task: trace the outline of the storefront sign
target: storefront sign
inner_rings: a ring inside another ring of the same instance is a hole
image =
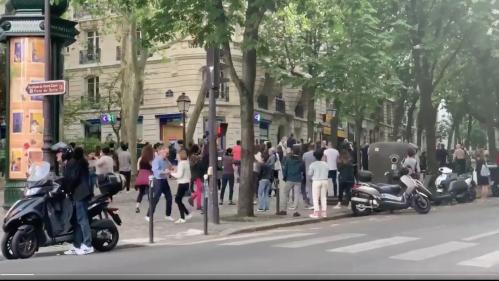
[[[9,119],[9,179],[26,179],[26,174],[30,164],[43,161],[42,145],[43,147],[43,129],[44,125],[43,110],[43,97],[29,95],[26,91],[28,84],[40,82],[44,82],[44,72],[45,61],[44,42],[43,38],[35,37],[19,37],[10,39],[10,55],[9,60],[10,64]]]

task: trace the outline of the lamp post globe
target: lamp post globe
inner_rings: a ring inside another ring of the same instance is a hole
[[[189,110],[189,109],[191,102],[190,98],[184,92],[178,97],[177,102],[178,111],[182,113],[183,127],[183,137],[184,147],[186,147],[186,123],[185,125],[186,119],[186,114]]]

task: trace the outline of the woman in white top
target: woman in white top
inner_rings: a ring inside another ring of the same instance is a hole
[[[307,171],[308,175],[312,180],[312,196],[314,208],[314,213],[309,216],[316,219],[319,218],[322,210],[322,217],[327,217],[327,191],[329,180],[328,176],[329,172],[329,168],[328,164],[324,161],[322,161],[324,155],[321,149],[314,152],[314,156],[316,160],[310,164],[309,170]]]
[[[188,219],[192,218],[192,216],[187,209],[183,203],[182,200],[189,188],[191,177],[190,165],[187,157],[187,153],[185,149],[181,149],[177,155],[178,164],[177,169],[170,175],[177,179],[178,185],[177,193],[175,197],[175,201],[179,208],[181,218],[174,223],[185,223],[187,218]]]

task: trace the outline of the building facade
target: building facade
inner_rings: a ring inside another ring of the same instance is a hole
[[[143,98],[140,108],[137,130],[138,141],[155,143],[159,141],[168,142],[182,138],[182,116],[179,112],[176,103],[178,96],[185,91],[191,101],[191,108],[187,115],[187,124],[202,85],[202,69],[206,64],[206,52],[187,38],[173,45],[163,53],[158,53],[149,58],[146,65]],[[105,26],[99,21],[80,14],[75,18],[79,23],[78,28],[80,32],[77,42],[64,51],[65,61],[65,76],[68,83],[68,92],[64,100],[89,101],[98,104],[105,103],[111,87],[119,72],[121,52],[119,42],[114,31]],[[307,125],[306,121],[307,111],[302,91],[285,85],[277,85],[269,89],[264,89],[265,70],[258,66],[256,83],[254,123],[255,139],[261,141],[269,140],[274,143],[278,140],[293,133],[296,139],[307,140]],[[237,90],[230,78],[229,71],[222,68],[222,82],[220,94],[217,100],[217,121],[228,124],[227,134],[221,141],[225,147],[233,145],[241,136],[240,111],[241,104]],[[115,139],[112,125],[102,123],[100,111],[90,109],[78,111],[78,119],[63,124],[63,136],[65,141],[76,141],[86,138],[96,138],[103,142]],[[373,125],[366,119],[365,135],[369,141],[385,140],[389,137],[390,123]],[[327,135],[327,124],[323,118],[326,111],[326,102],[318,99],[316,103],[315,141]],[[207,129],[208,99],[205,99],[205,104],[195,130],[194,140],[200,140]],[[233,56],[236,69],[241,69],[240,60],[242,54],[235,49]],[[350,130],[349,123],[344,121],[342,136],[346,138]],[[112,110],[117,114],[118,108]]]

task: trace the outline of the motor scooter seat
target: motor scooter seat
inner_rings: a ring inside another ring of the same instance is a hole
[[[400,185],[396,184],[378,184],[378,190],[382,193],[394,194],[399,194],[401,191],[402,190]]]
[[[89,205],[91,205],[106,197],[110,197],[107,195],[99,194],[101,195],[98,195],[92,198],[90,202],[89,201]]]

